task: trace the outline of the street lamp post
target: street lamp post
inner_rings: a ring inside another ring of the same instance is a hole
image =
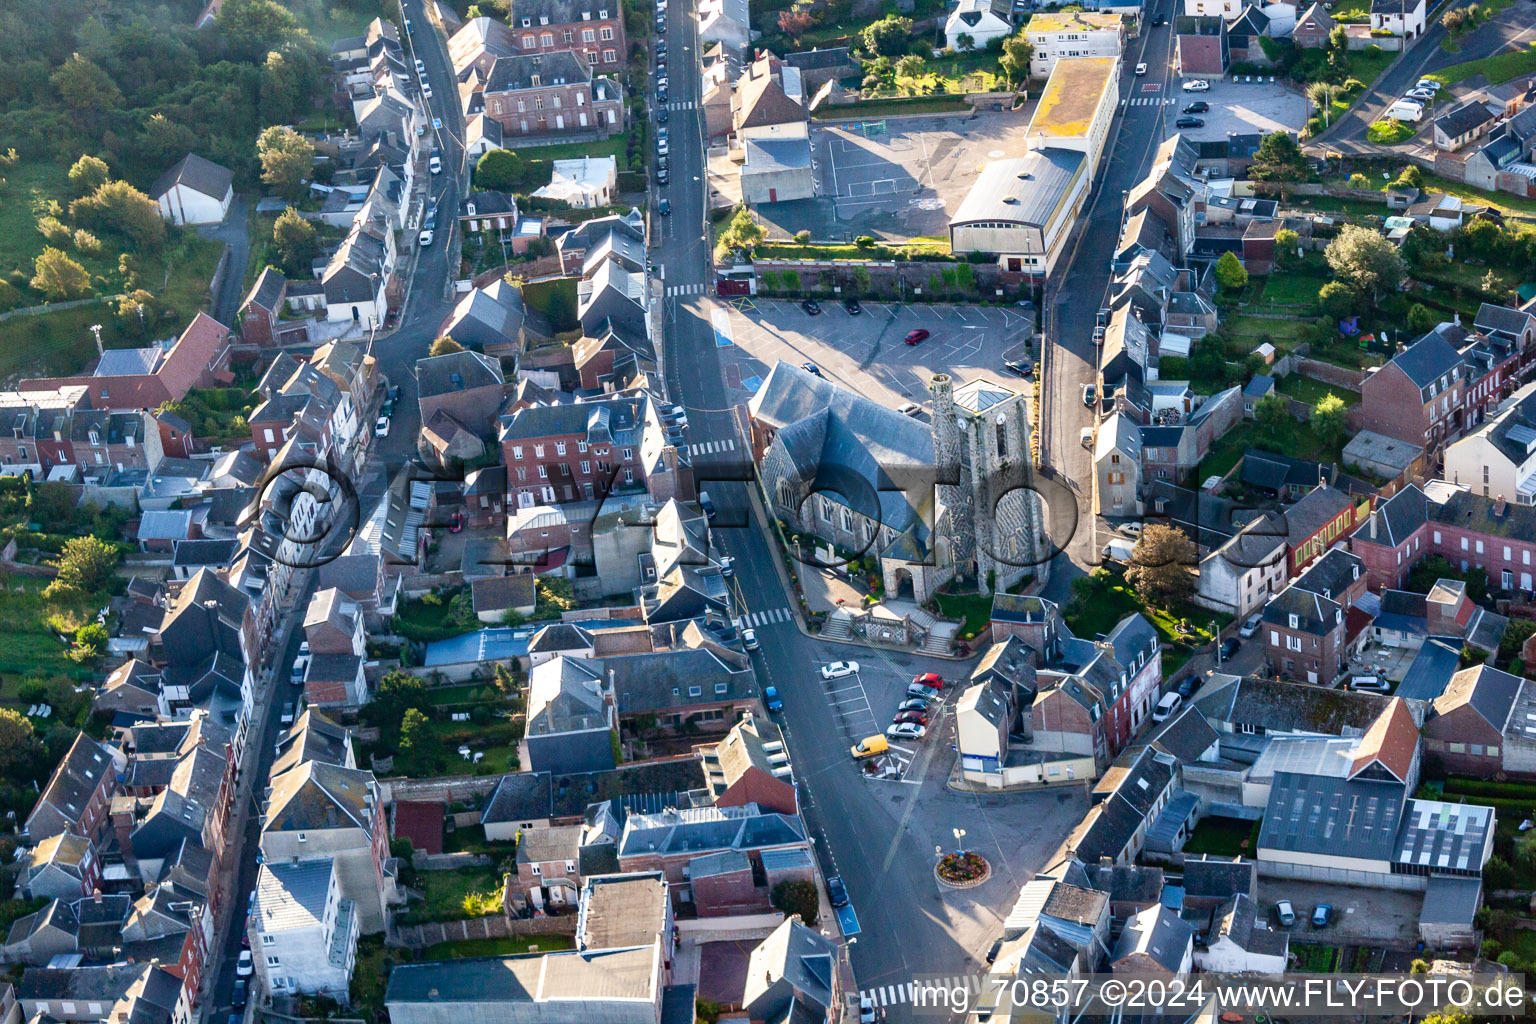
[[[93,333],[98,354],[98,358],[105,354],[104,352],[101,340],[101,333],[103,329],[103,325],[99,324],[93,324],[89,328]]]
[[[956,842],[956,847],[955,854],[960,855],[965,852],[963,848],[963,840],[967,833],[965,829],[956,827],[951,830]]]

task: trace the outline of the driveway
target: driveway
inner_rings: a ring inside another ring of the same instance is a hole
[[[1258,890],[1261,912],[1269,916],[1276,900],[1284,898],[1292,901],[1298,920],[1290,932],[1293,941],[1321,942],[1335,945],[1352,942],[1411,948],[1417,943],[1418,920],[1423,901],[1422,892],[1388,890],[1284,879],[1266,879],[1261,877]],[[1315,930],[1309,925],[1312,911],[1321,902],[1333,907],[1332,922],[1326,929]]]
[[[225,218],[220,224],[198,227],[197,232],[202,237],[222,242],[228,248],[229,256],[218,294],[214,299],[213,317],[228,327],[238,327],[235,319],[244,296],[244,281],[250,258],[250,242],[248,232],[247,198],[237,193],[233,199]]]

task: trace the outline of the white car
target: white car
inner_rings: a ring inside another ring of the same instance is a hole
[[[1181,87],[1184,92],[1202,92],[1210,90],[1210,83],[1202,79],[1194,79],[1183,82]]]
[[[859,663],[851,661],[839,661],[830,663],[822,667],[821,674],[826,681],[853,675],[859,672]]]
[[[749,628],[743,628],[740,633],[744,650],[749,651],[755,651],[759,649],[759,642],[753,629]]]
[[[904,415],[915,417],[921,413],[921,406],[912,402],[906,402],[897,408],[898,412]]]
[[[1262,621],[1262,614],[1256,613],[1246,620],[1240,629],[1238,634],[1243,638],[1250,638],[1256,634]]]
[[[390,419],[382,416],[377,419],[375,427],[375,433],[376,437],[382,438],[388,435],[390,428]]]
[[[284,705],[280,720],[281,724],[288,725],[293,723],[295,717],[296,705],[292,701]]]
[[[1437,94],[1443,88],[1443,84],[1438,80],[1431,78],[1422,78],[1417,83],[1415,88],[1420,89],[1427,89]]]
[[[1175,690],[1164,695],[1159,701],[1155,708],[1152,716],[1154,723],[1161,723],[1171,717],[1182,703],[1182,697]]]
[[[433,95],[432,89],[429,83],[425,79],[421,79],[421,91],[424,99],[431,99]]]
[[[1143,529],[1143,525],[1140,521],[1123,524],[1120,528],[1120,532],[1132,538],[1140,538]]]
[[[419,246],[423,248],[431,246],[434,239],[434,230],[429,228],[421,231],[419,235]]]
[[[241,951],[237,959],[236,972],[237,976],[242,978],[251,976],[253,972],[253,959],[251,951],[247,949]]]
[[[1137,76],[1145,76],[1148,72],[1148,65],[1145,63],[1138,63],[1135,67],[1134,74]]]
[[[423,61],[419,58],[414,61],[415,70],[419,76],[426,76],[426,69]]]
[[[908,739],[917,740],[922,738],[926,731],[925,727],[912,722],[892,724],[885,732],[888,739]]]
[[[860,999],[859,1014],[860,1024],[872,1024],[876,1019],[876,1009],[874,1001],[872,997],[866,994],[860,993]]]
[[[429,169],[431,174],[436,175],[442,173],[442,163],[439,155],[432,155],[429,160]]]

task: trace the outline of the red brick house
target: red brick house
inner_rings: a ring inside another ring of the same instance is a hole
[[[1460,434],[1466,425],[1464,402],[1466,368],[1461,356],[1451,344],[1438,334],[1430,334],[1395,356],[1390,362],[1365,378],[1362,387],[1362,427],[1433,451]]]
[[[1346,646],[1345,609],[1337,602],[1294,584],[1275,596],[1264,608],[1261,627],[1267,663],[1276,676],[1327,686],[1338,676],[1344,662],[1343,655]]]
[[[1369,500],[1359,500],[1343,491],[1329,486],[1324,482],[1284,511],[1287,534],[1287,556],[1290,575],[1296,576],[1337,541],[1349,535],[1370,511]]]
[[[1516,377],[1521,361],[1521,352],[1512,340],[1478,337],[1460,351],[1466,366],[1465,406],[1467,411],[1467,429],[1482,423],[1517,386]]]
[[[99,363],[94,374],[24,381],[19,387],[24,391],[48,390],[69,385],[88,386],[90,405],[95,409],[133,411],[156,408],[165,402],[182,399],[192,387],[211,387],[228,383],[232,378],[227,369],[230,347],[230,329],[200,311],[169,350],[158,348],[108,350]]]
[[[1399,589],[1415,563],[1427,553],[1424,536],[1428,505],[1424,492],[1415,484],[1411,484],[1375,508],[1349,539],[1349,549],[1361,558],[1367,575],[1369,590]]]
[[[67,831],[95,842],[107,821],[111,798],[117,784],[117,768],[114,750],[80,732],[44,788],[26,822],[25,833],[34,842]]]
[[[541,54],[573,50],[597,73],[616,73],[622,69],[627,58],[627,44],[623,21],[623,13],[619,0],[515,0],[509,19],[513,37],[522,54]]]
[[[1519,505],[1457,489],[1442,502],[1432,501],[1417,486],[1410,486],[1382,505],[1350,539],[1350,549],[1361,556],[1371,580],[1371,589],[1400,588],[1412,566],[1429,554],[1441,555],[1462,571],[1479,567],[1487,573],[1490,590],[1536,591],[1536,506]]]
[[[1105,699],[1095,686],[1076,676],[1058,677],[1048,684],[1049,674],[1042,671],[1037,678],[1040,687],[1030,709],[1031,732],[1035,743],[1042,749],[1057,750],[1093,757],[1101,767],[1111,760],[1105,725]]]
[[[281,316],[286,303],[287,280],[277,268],[267,266],[259,275],[238,311],[240,336],[245,344],[265,348],[281,345],[301,344],[310,341],[308,321],[282,322]]]
[[[716,806],[743,806],[750,803],[764,809],[791,815],[798,813],[797,795],[790,769],[788,750],[779,729],[770,722],[747,716],[717,743],[699,747],[710,789]]]
[[[650,398],[641,396],[570,405],[532,407],[519,411],[501,430],[502,457],[507,469],[508,509],[595,499],[612,492],[649,490],[655,499],[661,502],[677,495],[676,449],[665,444],[659,419]],[[647,463],[646,450],[657,454]]]
[[[1179,15],[1175,19],[1178,58],[1181,74],[1186,78],[1222,79],[1230,64],[1230,45],[1225,20],[1219,16],[1189,16]]]
[[[595,131],[610,133],[621,130],[624,122],[623,100],[618,84],[608,78],[594,77],[585,62],[568,50],[541,54],[523,54],[496,58],[483,82],[472,78],[466,101],[466,119],[481,113],[500,124],[509,146],[519,136],[578,134],[588,137]]]
[[[1441,695],[1433,700],[1423,728],[1426,751],[1447,772],[1487,779],[1504,770],[1502,752],[1506,727],[1520,695],[1523,679],[1481,663],[1457,672]]]

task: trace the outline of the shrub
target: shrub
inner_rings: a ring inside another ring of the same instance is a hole
[[[51,245],[67,245],[71,238],[70,229],[54,216],[43,216],[37,220],[37,229]]]

